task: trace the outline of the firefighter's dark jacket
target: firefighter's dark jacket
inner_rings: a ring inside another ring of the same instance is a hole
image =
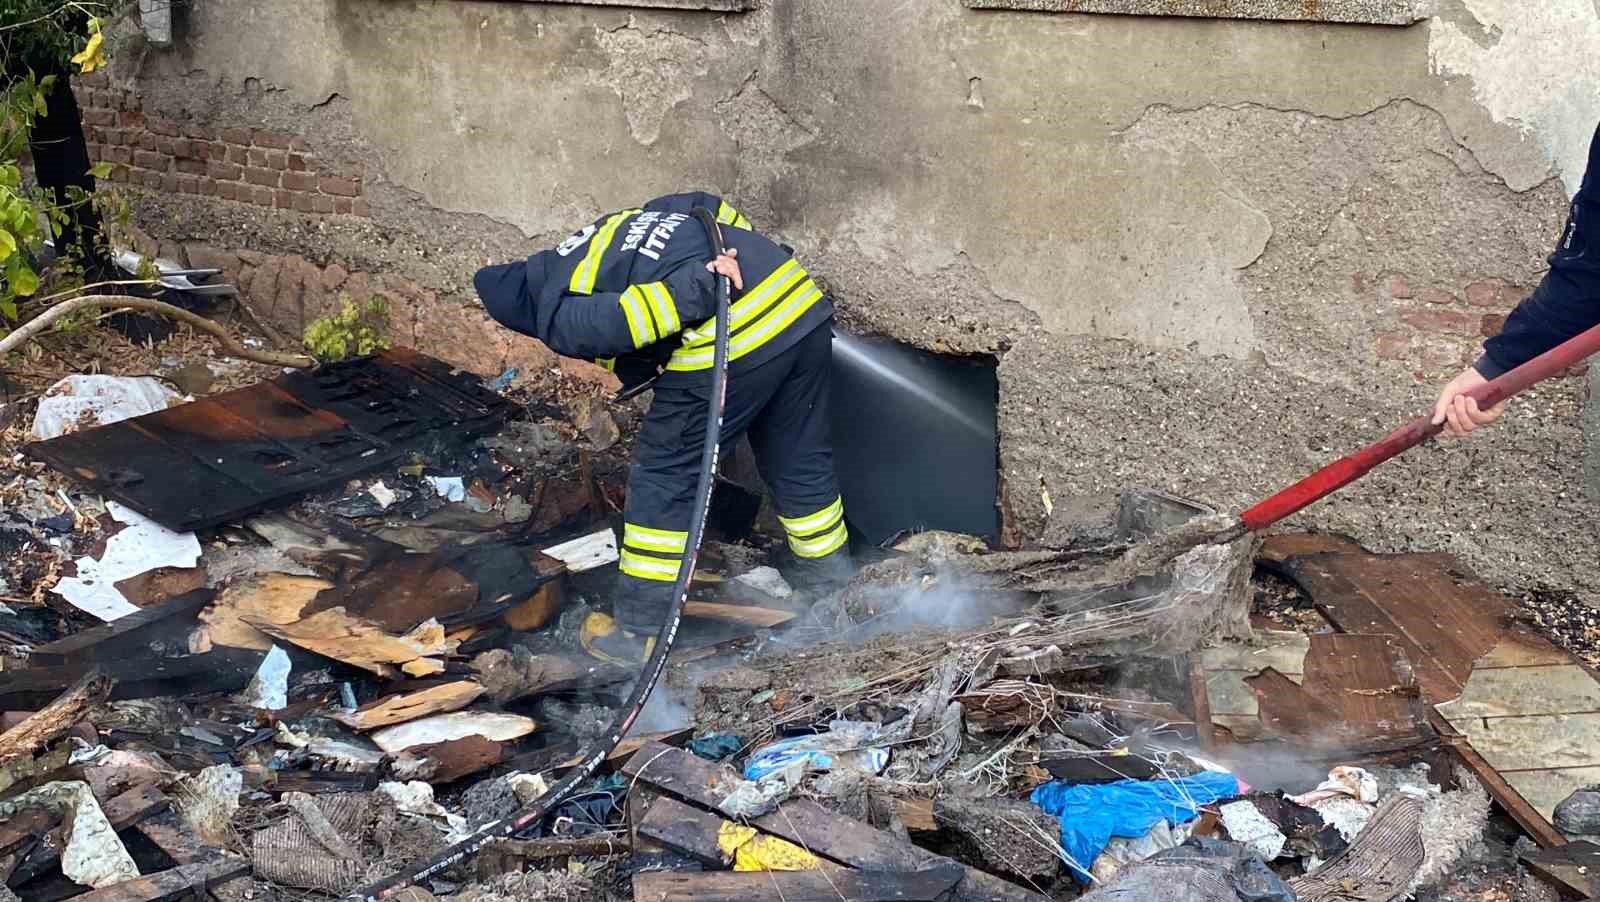
[[[612,213],[579,230],[554,248],[538,252],[523,262],[485,267],[476,274],[475,286],[490,315],[502,325],[538,339],[563,356],[594,360],[615,371],[625,386],[644,381],[663,369],[662,384],[703,380],[711,366],[716,277],[704,267],[713,255],[703,227],[690,211],[700,205],[717,216],[726,246],[737,249],[744,290],[734,292],[730,312],[730,370],[735,373],[757,366],[783,352],[832,316],[831,303],[786,249],[751,229],[749,221],[717,196],[698,192],[657,197],[640,208]]]
[[[1533,293],[1513,310],[1497,335],[1485,342],[1485,352],[1474,366],[1484,377],[1492,379],[1600,323],[1600,128],[1591,141],[1587,168],[1581,186],[1571,202],[1567,222],[1555,251],[1549,258],[1549,270]]]

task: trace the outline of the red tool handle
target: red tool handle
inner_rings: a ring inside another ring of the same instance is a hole
[[[1258,531],[1280,521],[1358,479],[1380,464],[1436,435],[1444,426],[1432,424],[1430,411],[1353,454],[1336,460],[1296,483],[1259,502],[1240,515],[1241,522],[1249,531]],[[1482,407],[1487,408],[1571,367],[1600,350],[1600,324],[1468,393]]]

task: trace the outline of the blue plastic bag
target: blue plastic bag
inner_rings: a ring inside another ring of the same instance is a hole
[[[890,755],[889,750],[870,746],[882,728],[878,724],[847,721],[833,721],[827,733],[797,736],[769,744],[757,750],[747,759],[743,773],[746,779],[759,780],[801,761],[805,771],[828,771],[839,767],[877,774],[887,765]]]
[[[1051,781],[1034,789],[1029,800],[1060,820],[1061,845],[1076,864],[1068,866],[1079,883],[1089,883],[1088,870],[1113,836],[1133,839],[1143,836],[1161,819],[1174,826],[1192,820],[1199,815],[1199,806],[1240,795],[1238,780],[1231,774],[1207,772],[1173,780],[1126,780],[1102,784],[1071,784]]]

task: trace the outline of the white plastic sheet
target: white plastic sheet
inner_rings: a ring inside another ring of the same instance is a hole
[[[33,425],[35,439],[46,440],[85,428],[113,423],[165,409],[181,397],[158,380],[147,377],[123,377],[103,375],[72,375],[63,379],[47,390],[38,405]]]

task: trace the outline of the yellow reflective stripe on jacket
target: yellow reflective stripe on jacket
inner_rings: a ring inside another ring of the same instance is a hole
[[[607,370],[614,372],[616,367],[616,357],[604,357],[594,360],[598,365]]]
[[[687,532],[654,529],[631,523],[625,523],[623,544],[642,550],[681,554],[685,551],[687,542]]]
[[[719,223],[732,226],[746,230],[751,230],[751,224],[746,218],[724,200],[720,202],[718,213],[716,218]]]
[[[731,336],[765,310],[770,304],[807,275],[795,259],[791,258],[776,269],[730,307],[729,331]],[[715,320],[709,320],[686,332],[682,348],[693,348],[711,345],[715,332]]]
[[[659,336],[655,333],[648,310],[648,304],[638,286],[631,286],[619,296],[618,301],[625,316],[635,349],[643,348],[657,340]]]
[[[836,519],[842,517],[842,498],[837,498],[832,503],[811,514],[793,518],[778,517],[787,534],[805,536],[820,532]]]
[[[741,215],[736,216],[732,224],[736,227],[746,230],[752,230],[752,227],[749,221],[741,214]]]
[[[664,338],[680,331],[682,326],[674,301],[665,284],[660,281],[638,286],[654,314],[659,330],[660,337]]]
[[[610,244],[618,228],[624,219],[642,211],[635,209],[631,209],[616,213],[609,217],[591,238],[586,255],[571,275],[569,286],[571,293],[588,295],[592,294],[603,254]]]
[[[666,582],[675,581],[680,566],[680,562],[637,554],[623,548],[620,553],[620,569],[622,573],[642,579]]]
[[[822,291],[808,278],[776,309],[763,316],[749,328],[733,337],[729,345],[728,360],[733,361],[759,348],[794,322],[822,297]],[[692,349],[685,348],[675,351],[666,368],[676,371],[692,371],[709,368],[714,363],[714,348],[704,347]]]

